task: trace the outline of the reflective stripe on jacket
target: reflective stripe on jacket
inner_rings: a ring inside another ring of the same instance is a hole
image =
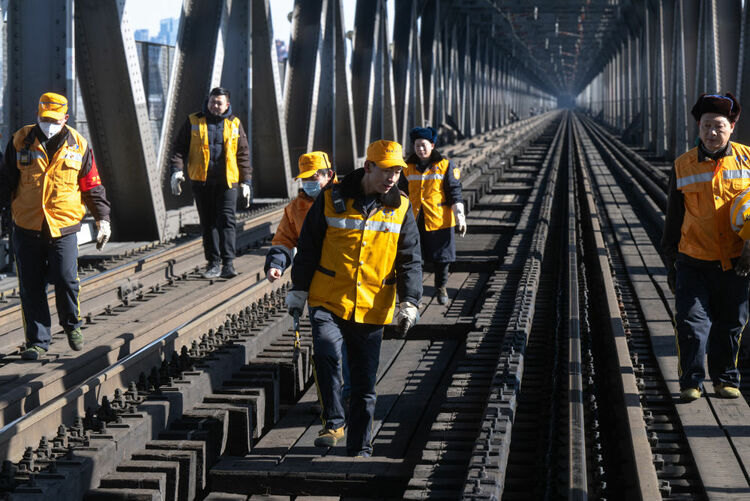
[[[421,209],[423,211],[425,230],[430,231],[454,227],[456,223],[452,208],[445,196],[444,181],[450,168],[450,163],[448,159],[443,159],[430,165],[425,171],[420,173],[416,164],[409,163],[402,174],[408,182],[408,194],[416,219]]]
[[[16,153],[16,163],[20,176],[11,204],[12,213],[15,224],[21,228],[41,232],[45,218],[52,237],[61,237],[61,229],[78,225],[85,214],[85,207],[82,202],[79,178],[84,156],[88,150],[87,140],[73,129],[65,126],[72,141],[64,140],[50,160],[45,150],[33,133],[34,125],[27,125],[13,135],[13,143]]]
[[[188,175],[191,180],[205,182],[207,178],[210,153],[206,117],[199,113],[194,113],[189,116],[191,127],[188,163]],[[226,173],[227,183],[229,187],[239,182],[239,171],[237,163],[237,153],[240,134],[240,120],[236,117],[229,119],[224,119],[223,136],[224,156],[226,164]]]
[[[360,323],[384,325],[392,321],[396,300],[396,278],[395,265],[401,226],[409,207],[406,196],[401,195],[402,201],[398,208],[382,206],[367,217],[353,207],[354,199],[346,199],[346,209],[342,212],[335,212],[332,190],[324,191],[324,212],[327,228],[321,251],[320,260],[310,284],[308,302],[311,307],[322,306],[341,318]]]
[[[741,254],[743,243],[741,239],[732,229],[730,223],[730,209],[733,198],[750,185],[750,147],[731,142],[732,153],[717,160],[707,159],[701,163],[698,158],[698,148],[694,148],[680,156],[675,162],[675,177],[676,187],[684,196],[685,213],[681,228],[681,234],[678,248],[679,252],[696,259],[708,261],[720,261],[723,269],[728,270],[732,268],[731,259],[737,257]]]

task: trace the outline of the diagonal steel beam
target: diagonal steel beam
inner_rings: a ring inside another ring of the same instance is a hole
[[[76,0],[76,65],[97,163],[112,206],[113,234],[116,239],[127,240],[161,239],[164,235],[165,208],[162,193],[162,181],[157,166],[152,137],[155,132],[150,123],[135,43],[128,19],[125,0]]]

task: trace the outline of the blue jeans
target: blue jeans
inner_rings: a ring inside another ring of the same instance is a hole
[[[66,332],[82,326],[79,308],[79,295],[80,287],[77,269],[78,248],[76,234],[53,238],[38,232],[34,232],[14,227],[12,235],[14,253],[17,265],[21,304],[26,336],[27,347],[34,345],[48,350],[51,338],[51,319],[47,296],[47,286],[50,282],[55,288],[56,307],[59,323]]]
[[[748,319],[748,289],[750,285],[750,278],[737,276],[734,269],[723,271],[719,266],[713,267],[695,266],[678,261],[676,265],[676,288],[675,293],[677,346],[679,363],[680,389],[701,388],[705,375],[703,359],[708,353],[708,373],[714,385],[725,383],[738,387],[740,383],[737,361],[741,334]]]
[[[376,401],[375,388],[383,329],[382,325],[363,324],[345,320],[320,307],[314,307],[309,309],[312,329],[316,382],[321,400],[323,426],[328,429],[339,429],[346,423],[343,406],[341,368],[342,350],[345,343],[350,370],[351,386],[350,407],[346,445],[348,455],[364,454],[368,455],[372,454],[372,425]]]

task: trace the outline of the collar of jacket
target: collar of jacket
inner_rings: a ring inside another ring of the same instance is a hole
[[[442,155],[437,149],[433,149],[430,156],[428,160],[429,164],[434,164],[444,159]],[[419,157],[417,156],[415,152],[412,152],[406,160],[406,164],[414,164],[418,166],[420,161]]]
[[[213,114],[209,112],[208,107],[208,99],[203,104],[201,112],[203,117],[204,115],[208,119],[212,118],[215,120],[228,119],[232,119],[232,108],[230,103],[225,113],[218,116]]]
[[[32,134],[28,144],[32,144],[34,135],[41,145],[42,144],[46,151],[50,154],[48,146],[53,146],[56,144],[57,146],[52,153],[56,152],[65,141],[70,146],[77,144],[72,134],[70,134],[68,126],[64,125],[61,131],[57,135],[47,138],[42,132],[38,124],[36,124],[31,134]]]
[[[712,154],[708,153],[705,149],[703,145],[702,141],[700,141],[698,147],[698,162],[703,162],[709,160],[717,160],[722,157],[732,156],[732,142],[728,141],[724,148]]]
[[[364,199],[365,195],[360,185],[365,173],[364,168],[358,168],[353,171],[344,177],[338,185],[340,194],[345,198]],[[395,184],[389,191],[384,194],[379,194],[377,199],[384,205],[393,208],[399,208],[402,202],[401,197],[401,192]],[[331,182],[328,186],[332,186]],[[326,189],[330,189],[327,185]]]

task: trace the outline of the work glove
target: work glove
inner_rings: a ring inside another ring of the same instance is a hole
[[[405,336],[409,329],[415,325],[419,318],[419,312],[417,307],[412,303],[404,301],[399,304],[399,311],[396,318],[396,331],[401,337]]]
[[[294,316],[296,310],[297,315],[301,316],[304,306],[307,300],[308,295],[308,291],[295,290],[291,290],[287,292],[285,300],[285,304],[290,315]]]
[[[98,250],[102,250],[105,245],[109,240],[111,235],[111,229],[110,222],[106,220],[100,220],[95,222],[98,230],[96,238],[96,246]]]
[[[252,194],[252,187],[250,184],[242,183],[240,184],[241,190],[241,195],[243,199],[244,207],[249,208],[252,202],[253,197]]]
[[[182,193],[181,183],[185,181],[184,175],[182,171],[177,171],[172,174],[170,183],[171,185],[171,190],[173,195],[178,196]]]
[[[270,267],[267,272],[267,278],[269,282],[273,282],[281,277],[283,271],[278,268]]]
[[[455,216],[458,227],[458,232],[461,237],[464,237],[467,231],[467,227],[466,220],[464,212],[464,205],[461,201],[460,203],[453,204],[452,208]]]

